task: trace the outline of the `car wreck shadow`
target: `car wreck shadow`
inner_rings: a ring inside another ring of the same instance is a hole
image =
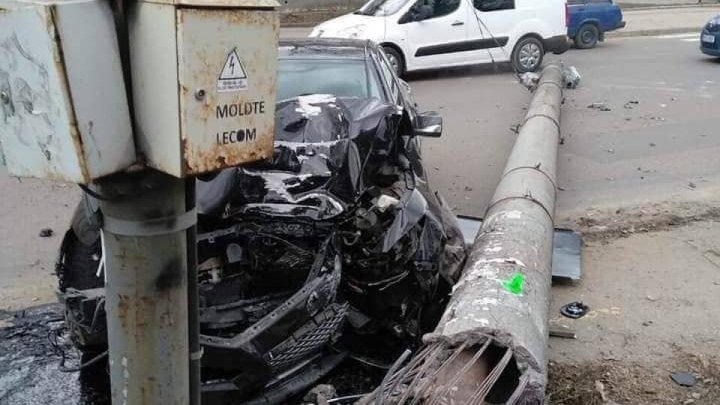
[[[709,65],[720,65],[720,57],[704,56],[706,57],[702,57],[698,60],[702,63]]]
[[[478,76],[514,73],[514,69],[510,63],[504,62],[502,63],[486,64],[447,68],[443,69],[426,70],[415,72],[411,72],[406,74],[405,78],[408,82],[415,81],[429,80],[451,78],[458,78],[472,76]]]

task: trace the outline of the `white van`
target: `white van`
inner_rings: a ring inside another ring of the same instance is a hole
[[[545,52],[564,53],[569,47],[567,36],[567,8],[565,0],[371,0],[355,12],[324,22],[313,29],[310,37],[324,37],[370,39],[382,45],[387,55],[399,74],[417,70],[495,62],[511,62],[518,72],[536,71],[541,65]]]

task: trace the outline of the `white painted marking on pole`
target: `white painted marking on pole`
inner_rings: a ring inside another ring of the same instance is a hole
[[[231,92],[243,90],[247,90],[248,86],[248,79],[247,72],[237,53],[236,49],[234,49],[228,54],[217,81],[217,88],[218,92]]]

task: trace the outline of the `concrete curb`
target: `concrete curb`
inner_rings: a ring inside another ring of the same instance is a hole
[[[607,39],[638,37],[648,36],[665,35],[685,33],[697,33],[698,37],[703,27],[692,26],[694,27],[684,27],[660,29],[629,31],[621,31],[609,32],[605,34]]]
[[[653,4],[644,5],[640,4],[636,4],[618,3],[624,11],[630,12],[634,11],[653,10],[673,9],[682,8],[711,8],[720,6],[720,3],[706,4],[700,4],[694,3],[669,5]]]

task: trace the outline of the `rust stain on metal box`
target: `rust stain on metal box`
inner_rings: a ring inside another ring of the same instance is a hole
[[[177,12],[181,134],[183,159],[183,175],[194,175],[271,157],[274,137],[277,57],[279,25],[277,14],[273,11],[230,9],[189,9],[180,8]]]

